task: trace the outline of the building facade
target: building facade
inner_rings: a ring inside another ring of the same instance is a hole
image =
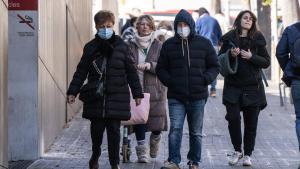
[[[7,167],[8,166],[7,161],[7,152],[8,154],[7,145],[7,105],[6,107],[7,99],[7,50],[8,32],[7,34],[8,28],[8,0],[2,0],[4,1],[0,1],[0,165]]]
[[[45,1],[37,0],[28,0],[24,3],[30,3],[37,4],[37,19],[30,16],[35,11],[25,11],[13,8],[15,11],[8,7],[10,3],[21,3],[20,7],[24,1],[20,0],[5,0],[0,2],[0,33],[1,37],[0,42],[0,53],[1,65],[0,80],[1,84],[0,111],[0,160],[1,164],[7,164],[7,161],[30,160],[39,159],[47,149],[53,142],[67,124],[81,109],[81,102],[77,100],[75,104],[70,105],[66,103],[66,91],[83,51],[84,44],[94,37],[93,14],[101,9],[111,10],[118,16],[117,0],[91,0],[87,1],[77,0],[49,0]],[[34,33],[20,32],[16,25],[34,29]],[[25,48],[26,44],[31,35],[36,37],[36,42],[35,44]],[[24,45],[15,45],[22,41]],[[6,36],[11,35],[15,34],[20,36]],[[26,7],[31,4],[25,4]],[[8,91],[7,97],[5,91]],[[9,49],[7,54],[6,49]]]

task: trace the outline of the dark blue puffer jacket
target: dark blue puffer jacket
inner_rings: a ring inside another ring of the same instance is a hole
[[[294,24],[289,26],[285,29],[279,42],[276,49],[276,56],[280,65],[281,69],[284,71],[284,75],[283,75],[282,79],[289,87],[291,84],[292,80],[296,79],[300,80],[300,70],[295,68],[293,68],[292,63],[290,58],[291,58],[293,54],[293,50],[294,46],[293,45],[296,40],[300,37],[299,28],[300,30],[300,22],[298,22]]]
[[[207,86],[215,79],[219,72],[219,66],[216,54],[214,49],[210,41],[203,37],[196,34],[195,29],[195,24],[193,18],[186,10],[182,10],[176,15],[174,23],[175,32],[175,36],[167,40],[163,45],[161,50],[159,59],[157,64],[156,71],[158,77],[163,84],[168,87],[168,98],[172,98],[181,101],[188,101],[204,99],[208,98],[208,91]],[[184,22],[188,24],[191,31],[187,39],[182,39],[177,32],[177,24],[180,22]]]

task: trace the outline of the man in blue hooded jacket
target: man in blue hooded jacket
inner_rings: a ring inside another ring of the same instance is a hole
[[[199,17],[196,22],[196,30],[197,34],[198,34],[205,37],[206,38],[211,42],[216,51],[216,53],[218,53],[219,47],[219,43],[222,36],[222,31],[220,26],[217,20],[211,16],[210,15],[208,11],[204,8],[202,7],[198,9]],[[212,97],[216,97],[216,90],[217,80],[215,79],[211,84],[210,92],[210,96]]]
[[[192,17],[187,11],[182,9],[176,16],[174,22],[175,36],[169,39],[163,44],[156,68],[156,72],[158,77],[163,84],[168,87],[168,98],[170,122],[169,141],[168,139],[169,149],[169,156],[162,169],[178,169],[181,158],[180,149],[181,145],[184,121],[186,115],[189,127],[190,149],[187,156],[189,161],[188,164],[192,169],[198,169],[198,165],[201,160],[202,132],[204,108],[208,95],[208,85],[215,79],[219,72],[219,66],[216,53],[210,41],[203,37],[196,34],[194,21]]]
[[[300,48],[300,22],[295,23],[289,26],[285,29],[279,42],[277,46],[276,52],[276,56],[280,65],[281,68],[284,72],[282,79],[285,83],[287,86],[291,87],[291,92],[294,104],[295,111],[296,117],[296,130],[299,146],[299,153],[300,151]],[[300,165],[299,168],[297,169],[300,169]]]

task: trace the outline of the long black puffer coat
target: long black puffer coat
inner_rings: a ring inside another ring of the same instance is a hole
[[[248,60],[241,58],[239,54],[237,58],[238,64],[237,73],[229,75],[224,78],[223,99],[223,104],[240,104],[241,107],[253,106],[257,106],[262,109],[266,107],[267,103],[263,84],[262,83],[261,69],[269,67],[270,63],[270,57],[266,49],[266,42],[264,36],[260,32],[256,32],[253,37],[239,37],[236,33],[234,29],[224,35],[221,39],[222,43],[222,46],[220,50],[219,55],[223,54],[229,50],[234,46],[247,51],[249,48],[253,56]],[[235,59],[230,59],[231,63]]]
[[[142,88],[139,81],[136,68],[133,61],[128,54],[128,47],[118,35],[114,35],[108,40],[103,40],[96,35],[94,39],[89,42],[85,45],[82,58],[78,65],[75,73],[68,89],[67,94],[76,96],[79,92],[86,78],[88,78],[88,83],[92,83],[96,81],[99,76],[96,71],[92,64],[93,60],[101,56],[107,57],[107,61],[105,79],[106,77],[105,88],[105,110],[108,114],[116,112],[121,114],[122,112],[127,114],[130,110],[130,97],[128,83],[131,88],[134,98],[143,98]],[[103,112],[103,99],[92,102],[84,103],[83,108],[83,118],[92,119],[102,118]]]

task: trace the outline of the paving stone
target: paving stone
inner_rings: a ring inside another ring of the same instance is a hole
[[[246,169],[296,169],[300,162],[298,148],[298,144],[295,132],[294,125],[295,118],[293,106],[288,103],[284,107],[280,107],[278,85],[274,83],[270,83],[271,87],[266,88],[268,103],[268,107],[260,113],[257,133],[256,146],[252,156],[253,166]],[[71,169],[69,168],[79,169],[88,168],[88,161],[91,154],[91,143],[89,131],[89,121],[82,119],[80,113],[70,123],[70,127],[66,128],[40,160],[35,161],[28,169],[51,169],[62,168]],[[221,91],[222,81],[218,81],[218,85],[217,98],[209,98],[206,105],[203,134],[202,160],[201,167],[205,169],[240,169],[244,168],[241,162],[236,166],[229,166],[227,162],[227,154],[232,152],[233,148],[230,139],[227,127],[227,122],[224,117],[226,112],[221,99],[222,89]],[[133,138],[132,147],[131,163],[121,164],[121,169],[160,169],[164,162],[168,157],[168,133],[164,132],[162,135],[161,147],[158,157],[147,164],[138,164],[134,148],[137,142]],[[180,165],[181,169],[188,169],[186,157],[189,149],[188,132],[188,127],[185,121],[184,131],[181,151],[182,155],[182,161]],[[105,133],[102,149],[103,151],[99,163],[101,169],[110,169],[108,158],[106,135]],[[149,139],[149,132],[147,135],[147,142]],[[135,138],[133,134],[131,137]]]

